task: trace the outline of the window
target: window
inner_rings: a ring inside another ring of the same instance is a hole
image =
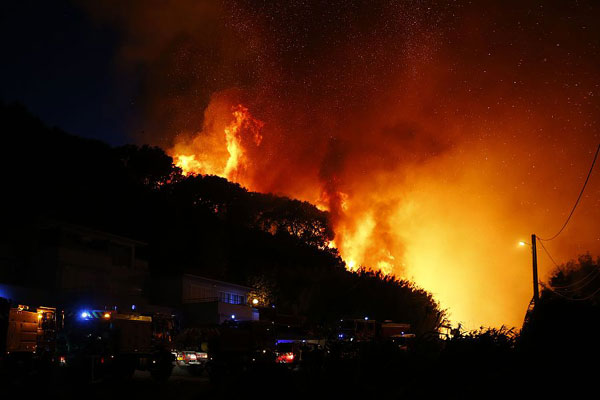
[[[244,304],[245,302],[245,296],[227,292],[219,292],[219,300],[222,302],[230,304]]]

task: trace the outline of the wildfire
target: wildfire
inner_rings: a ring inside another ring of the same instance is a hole
[[[177,142],[171,153],[177,166],[182,169],[184,175],[203,174],[217,175],[246,186],[252,190],[258,190],[252,180],[247,178],[251,161],[248,156],[248,152],[259,147],[263,139],[261,131],[264,126],[263,122],[253,117],[247,107],[239,104],[230,108],[229,122],[221,129],[213,124],[207,124],[202,131],[194,135],[191,139]],[[372,267],[386,274],[392,274],[396,272],[395,257],[385,248],[374,252],[373,245],[375,238],[376,220],[371,209],[362,210],[354,208],[348,193],[336,190],[332,195],[322,190],[318,198],[310,197],[304,200],[313,201],[321,210],[334,211],[333,222],[337,240],[329,243],[328,248],[337,248],[346,263],[346,268],[351,271],[355,271],[362,267]],[[207,145],[206,139],[210,139],[211,148]],[[215,118],[209,113],[209,119]],[[220,111],[226,107],[219,107]],[[214,148],[215,144],[221,148]],[[351,218],[350,213],[355,213]]]
[[[251,190],[258,190],[252,180],[247,178],[251,161],[247,154],[261,145],[263,138],[261,131],[264,126],[263,122],[253,117],[247,107],[239,104],[229,108],[229,122],[220,130],[218,124],[206,123],[204,129],[189,138],[178,141],[170,152],[173,157],[175,165],[182,169],[183,175],[204,174],[216,175],[246,186]],[[383,254],[372,251],[374,231],[376,224],[375,218],[369,209],[365,212],[353,209],[349,194],[338,190],[332,195],[322,191],[318,198],[309,196],[305,199],[314,203],[322,210],[330,211],[335,210],[333,222],[337,240],[329,243],[330,248],[337,248],[346,263],[346,268],[351,271],[356,271],[361,267],[370,265],[386,274],[395,273],[394,257],[387,251]],[[211,110],[207,110],[207,120],[216,119]],[[349,212],[357,213],[358,218],[350,218]],[[221,112],[225,107],[221,106],[213,112]]]
[[[263,122],[253,117],[247,108],[239,104],[231,109],[232,120],[223,128],[222,133],[225,143],[226,153],[213,148],[206,147],[205,139],[210,138],[217,142],[220,135],[218,131],[206,129],[194,136],[191,141],[182,140],[175,145],[171,152],[176,166],[182,169],[183,175],[204,174],[218,175],[236,183],[242,183],[250,162],[247,155],[248,148],[260,146],[262,140],[261,129],[265,126]]]
[[[223,176],[253,191],[281,194],[311,203],[330,212],[335,233],[335,245],[351,271],[366,266],[409,279],[430,292],[463,325],[520,325],[531,296],[531,278],[526,249],[510,247],[523,234],[552,234],[581,186],[580,173],[589,167],[588,149],[598,144],[597,28],[555,8],[541,18],[531,18],[529,8],[508,6],[510,13],[490,13],[487,2],[461,2],[445,7],[413,7],[411,2],[378,2],[374,12],[364,13],[364,7],[340,7],[334,2],[316,2],[323,11],[315,15],[311,7],[289,7],[281,2],[202,2],[160,2],[150,9],[138,1],[127,13],[116,7],[102,7],[99,17],[117,24],[124,36],[119,65],[147,71],[142,83],[146,141],[178,133],[169,152],[185,174],[199,173]],[[590,186],[576,217],[550,251],[559,263],[585,252],[600,253],[598,186]],[[563,10],[586,12],[587,22],[597,20],[598,9],[568,6]],[[201,119],[201,131],[164,132],[163,127],[187,127]],[[553,267],[542,253],[539,268]],[[502,15],[502,23],[489,23],[497,15]]]
[[[196,156],[194,154],[190,155],[185,155],[179,154],[174,156],[174,162],[176,166],[182,169],[182,173],[187,176],[188,175],[198,173],[203,170],[202,164],[196,160]]]
[[[226,96],[216,95],[205,111],[202,131],[181,137],[170,151],[175,163],[187,174],[209,174],[224,177],[253,191],[279,193],[316,204],[319,209],[329,211],[336,237],[327,246],[337,249],[351,272],[363,267],[409,279],[432,293],[442,306],[450,308],[452,317],[470,326],[477,324],[518,324],[522,318],[521,311],[529,296],[529,270],[523,267],[528,257],[520,252],[507,250],[506,243],[512,243],[519,232],[527,231],[525,213],[530,211],[520,205],[523,197],[535,198],[526,186],[517,191],[512,182],[522,179],[518,170],[508,170],[504,161],[511,158],[514,147],[497,150],[493,158],[480,149],[478,144],[464,145],[426,162],[398,164],[399,168],[372,168],[372,159],[362,159],[363,144],[359,143],[348,158],[347,175],[338,175],[339,171],[315,172],[307,162],[295,164],[287,151],[287,142],[274,143],[282,137],[286,127],[273,127],[254,117],[247,107]],[[501,178],[489,178],[503,168],[508,172]],[[505,217],[516,211],[520,217],[511,222]],[[528,127],[515,126],[510,130],[527,131]],[[283,154],[280,158],[266,158],[266,154]],[[545,221],[545,214],[536,215],[537,221]],[[321,149],[321,156],[327,158],[327,152]],[[316,145],[311,151],[319,151]],[[514,190],[514,197],[508,196]]]
[[[244,138],[243,133],[249,136],[252,142],[256,147],[260,146],[262,140],[262,136],[260,132],[265,123],[252,117],[248,111],[248,109],[240,104],[233,108],[234,121],[227,127],[224,130],[229,155],[224,172],[224,176],[232,181],[237,182],[247,166],[247,159],[243,141]]]

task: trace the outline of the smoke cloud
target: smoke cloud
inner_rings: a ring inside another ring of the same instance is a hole
[[[233,119],[231,110],[241,103],[261,124],[261,144],[248,150],[244,176],[237,180],[252,190],[282,194],[313,202],[330,210],[336,231],[335,243],[350,268],[362,265],[411,279],[434,294],[455,320],[472,327],[480,325],[520,325],[531,295],[530,254],[515,244],[534,232],[549,237],[560,227],[578,192],[598,141],[599,47],[598,5],[584,2],[558,5],[528,2],[481,2],[387,1],[276,2],[248,1],[154,1],[86,6],[99,23],[112,24],[122,37],[116,63],[123,78],[138,81],[137,114],[132,116],[132,130],[140,134],[139,140],[172,149],[192,149],[199,159],[222,164],[228,155],[223,130]],[[547,247],[561,263],[586,251],[600,254],[600,181],[596,175],[566,232]],[[540,253],[541,277],[546,275],[553,265]]]

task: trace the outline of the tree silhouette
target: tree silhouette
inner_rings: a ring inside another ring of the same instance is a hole
[[[549,392],[562,392],[574,395],[573,391],[582,391],[592,388],[595,377],[595,365],[600,354],[600,343],[597,338],[600,327],[600,305],[599,301],[600,282],[598,278],[600,263],[588,254],[579,257],[577,261],[572,261],[560,266],[552,273],[549,285],[545,285],[541,293],[540,300],[533,310],[531,317],[522,329],[520,348],[539,376],[553,384],[543,389]]]
[[[327,324],[344,317],[361,318],[367,315],[374,319],[390,319],[410,323],[418,333],[436,330],[445,315],[430,294],[408,282],[365,270],[355,273],[347,272],[337,250],[327,246],[334,236],[328,214],[309,203],[274,195],[250,192],[238,185],[216,176],[183,176],[170,157],[159,147],[127,145],[114,148],[102,142],[76,137],[54,128],[49,128],[18,105],[0,105],[0,125],[4,131],[0,170],[6,193],[4,199],[10,212],[0,231],[4,243],[17,241],[15,231],[33,229],[37,219],[57,219],[148,242],[148,258],[152,279],[160,290],[165,278],[185,272],[250,285],[258,278],[270,282],[270,301],[276,303],[278,312],[304,315],[311,324]],[[21,265],[30,251],[21,251]]]

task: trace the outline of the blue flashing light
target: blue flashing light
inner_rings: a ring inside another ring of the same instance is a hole
[[[91,317],[90,313],[86,311],[82,311],[84,312],[81,312],[80,317],[83,319],[87,319]]]
[[[136,308],[137,308],[135,304],[132,304],[131,306],[131,310],[136,310]]]
[[[235,314],[232,314],[231,317],[231,319],[235,319],[236,318]]]
[[[343,338],[344,336],[344,334],[338,334],[338,338]]]
[[[364,317],[364,320],[369,320],[369,317]]]

